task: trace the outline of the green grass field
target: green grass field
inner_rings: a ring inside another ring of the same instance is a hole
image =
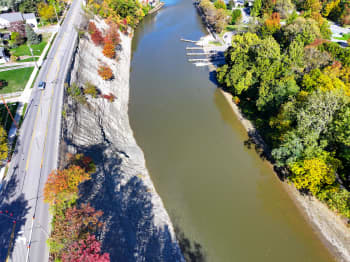
[[[1,89],[0,90],[0,94],[4,94],[9,93],[21,91],[24,89],[26,84],[29,79],[31,74],[34,69],[34,67],[27,67],[29,68],[24,68],[0,72],[0,80],[5,80],[9,84]]]
[[[31,53],[29,48],[26,43],[16,48],[11,49],[10,51],[12,55],[19,56],[31,56]],[[33,51],[33,55],[36,56],[40,56],[47,43],[46,41],[42,41],[40,44],[34,45],[31,46]]]

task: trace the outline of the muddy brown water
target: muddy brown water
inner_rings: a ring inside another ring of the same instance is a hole
[[[249,149],[244,143],[247,139],[246,133],[227,103],[210,78],[207,67],[197,67],[187,62],[185,47],[190,45],[180,41],[182,37],[196,40],[207,33],[190,0],[166,1],[165,7],[157,14],[146,18],[136,30],[133,42],[133,53],[131,73],[130,120],[137,142],[143,150],[152,179],[176,228],[186,257],[188,261],[211,261],[220,262],[243,261],[333,261],[332,257],[285,191],[267,163],[259,157],[253,149]]]

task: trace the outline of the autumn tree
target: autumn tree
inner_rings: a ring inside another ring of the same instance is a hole
[[[110,258],[108,253],[101,253],[101,242],[97,241],[94,235],[89,235],[86,240],[82,240],[74,242],[69,248],[67,252],[63,254],[62,258],[62,262],[83,262],[87,261],[102,262],[109,262]]]
[[[120,42],[120,36],[118,30],[118,25],[114,23],[111,23],[109,26],[108,31],[107,29],[106,35],[104,39],[106,45],[106,41],[111,42],[112,42],[114,46],[118,45]]]
[[[104,57],[105,56],[109,58],[114,58],[115,56],[115,47],[112,41],[108,39],[106,39],[105,42],[103,50]]]
[[[1,125],[0,128],[0,161],[1,161],[5,160],[8,156],[8,150],[7,135],[6,131]]]
[[[44,201],[50,204],[61,204],[66,201],[73,202],[77,199],[78,195],[78,185],[86,180],[90,179],[90,175],[84,171],[81,167],[77,166],[72,166],[67,169],[61,170],[54,170],[49,176],[44,188]]]
[[[112,79],[113,75],[113,73],[110,67],[106,65],[100,65],[98,70],[98,74],[103,78],[101,79],[107,80]]]
[[[340,165],[340,161],[331,156],[328,152],[323,152],[320,156],[309,159],[307,159],[290,164],[290,169],[292,173],[290,180],[293,182],[297,189],[306,189],[310,191],[314,196],[326,185],[332,185],[335,181],[335,174],[337,169]]]
[[[95,31],[94,30],[91,34],[91,39],[95,45],[99,46],[103,44],[103,38],[102,34],[100,30],[96,28]]]
[[[81,240],[82,239],[86,239],[89,233],[94,233],[104,225],[99,221],[103,213],[102,211],[97,211],[92,207],[88,204],[82,204],[80,208],[75,207],[77,206],[70,207],[65,210],[60,210],[56,211],[55,215],[54,224],[54,228],[51,234],[49,241],[51,252],[57,255],[60,255],[62,251],[66,250],[72,242]]]
[[[69,164],[70,165],[78,166],[82,168],[86,172],[90,174],[95,172],[96,171],[96,167],[91,157],[86,156],[83,154],[72,154],[68,153],[66,157]],[[94,86],[90,84],[91,86],[95,88]]]
[[[43,2],[42,2],[37,5],[39,16],[45,21],[50,21],[54,20],[55,16],[55,11],[54,6],[47,4]]]

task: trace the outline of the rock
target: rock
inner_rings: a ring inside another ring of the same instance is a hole
[[[92,175],[92,179],[82,185],[80,189],[82,202],[89,202],[97,209],[103,211],[104,228],[99,237],[102,241],[103,251],[110,253],[111,261],[185,261],[175,236],[173,226],[161,200],[156,192],[145,165],[145,159],[142,151],[138,146],[133,136],[128,117],[129,85],[130,60],[131,56],[131,38],[121,34],[121,42],[122,48],[118,53],[119,61],[109,59],[103,56],[101,47],[94,46],[92,42],[87,39],[81,38],[71,74],[71,82],[83,86],[88,81],[94,85],[104,94],[113,93],[116,97],[113,103],[101,97],[97,98],[88,97],[88,105],[77,104],[70,96],[65,98],[66,115],[63,126],[63,131],[66,150],[71,153],[79,152],[92,157],[97,167],[96,173]],[[97,74],[99,63],[106,63],[113,71],[114,79],[109,81],[102,80]],[[94,21],[100,29],[106,29],[106,24],[101,21]]]

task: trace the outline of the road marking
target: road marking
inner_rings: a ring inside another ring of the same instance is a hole
[[[26,172],[28,170],[29,162],[31,154],[31,149],[33,141],[36,128],[37,119],[40,111],[41,101],[42,96],[43,92],[41,92],[39,101],[38,110],[36,115],[34,124],[33,131],[29,147],[28,155],[26,163],[26,169],[25,167]]]
[[[14,235],[16,224],[17,223],[13,223],[13,226],[11,235],[10,240],[10,244],[8,250],[7,256],[6,258],[6,262],[8,262],[11,248],[12,248],[12,246]]]
[[[27,171],[29,166],[29,162],[31,154],[31,148],[32,144],[36,129],[36,125],[38,114],[40,110],[41,103],[41,99],[43,92],[42,90],[40,97],[39,104],[39,106],[35,120],[34,127],[30,144],[29,148],[28,155],[26,163],[26,167],[25,170]],[[57,56],[61,46],[63,40],[65,36],[65,32],[63,32],[63,35],[58,45],[56,53],[53,60],[57,62],[58,62],[58,67],[59,69],[60,65],[59,61],[57,61]],[[47,83],[48,76],[54,63],[53,62],[50,66],[49,70],[47,71],[45,79]],[[58,69],[56,72],[55,78],[57,78],[58,73]],[[46,141],[46,134],[45,136],[45,143]],[[42,163],[43,161],[42,159],[41,166],[42,168]],[[52,99],[51,102],[52,104]],[[46,132],[47,134],[47,129]],[[50,106],[51,108],[51,105]],[[50,117],[50,114],[49,115]]]

